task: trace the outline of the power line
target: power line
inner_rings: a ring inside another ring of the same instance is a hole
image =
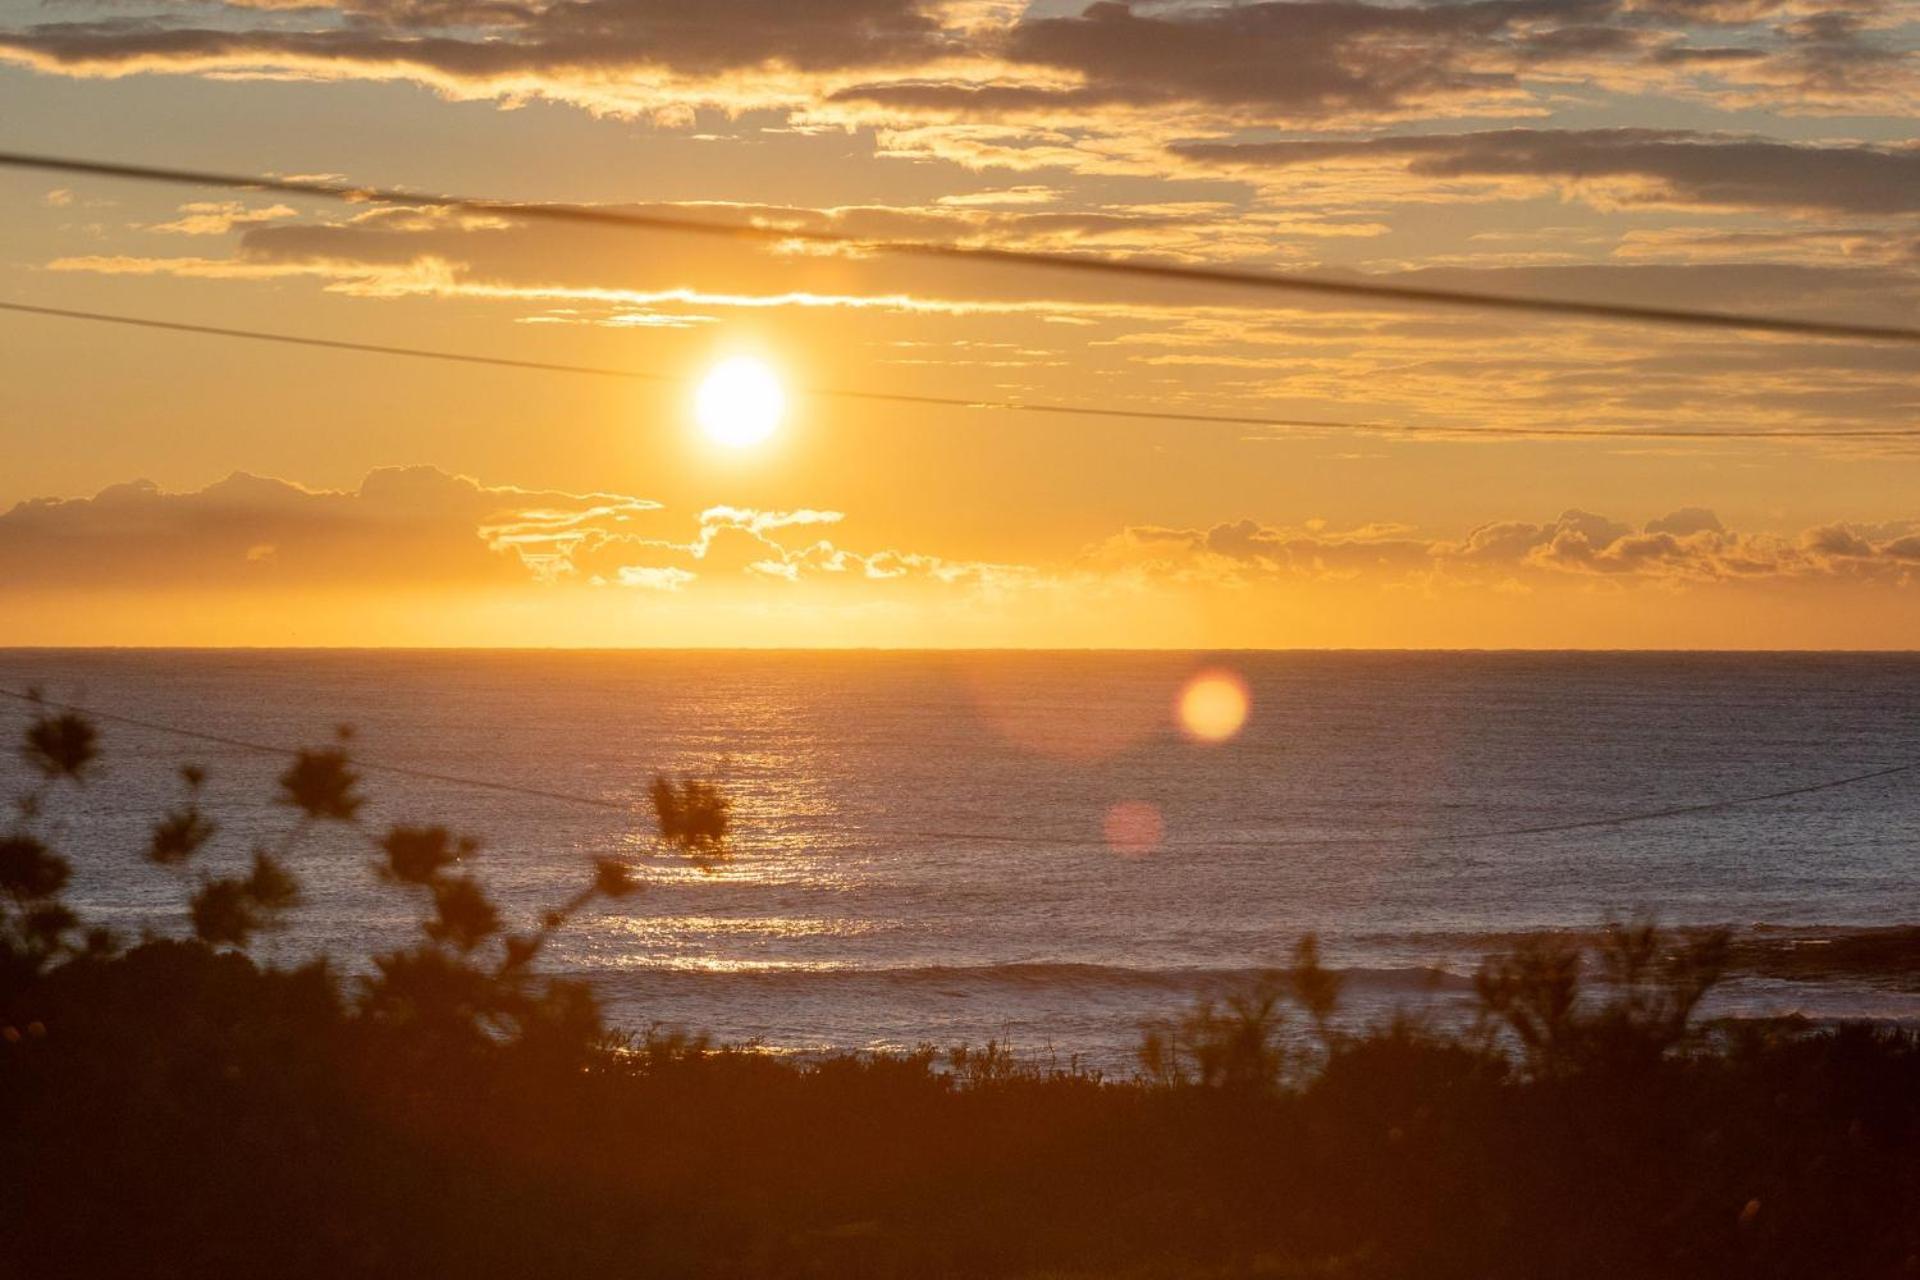
[[[499,356],[331,339],[273,331],[215,326],[81,310],[0,302],[0,311],[48,317],[115,324],[159,330],[352,352],[661,383],[684,383],[691,380],[677,375],[612,367],[528,360]],[[984,409],[1152,420],[1169,420],[1261,427],[1364,430],[1375,429],[1371,424],[1322,420],[1198,414],[895,393],[829,388],[799,388],[802,394],[819,397],[971,409]]]
[[[108,323],[173,332],[271,342],[342,351],[428,359],[544,371],[656,381],[677,381],[668,375],[593,366],[558,363],[379,344],[276,332],[206,325],[72,309],[5,302],[0,302],[0,310],[28,315]]]
[[[1721,811],[1833,790],[1920,770],[1919,760],[1856,774],[1765,792],[1564,822],[1467,831],[1264,840],[1213,841],[1176,845],[1177,849],[1365,847],[1411,847],[1547,835],[1610,828]],[[423,780],[532,797],[631,814],[637,805],[624,801],[354,758],[354,768]],[[26,692],[0,689],[0,697],[180,738],[282,757],[299,755],[298,750],[111,713],[72,703],[48,700]],[[1105,839],[903,829],[859,830],[863,837],[967,841],[1040,847],[1105,847]]]
[[[801,387],[801,394],[823,398],[948,408],[1288,430],[1344,431],[1406,436],[1639,439],[1753,439],[1792,440],[1913,438],[1920,435],[1920,428],[1845,428],[1830,430],[1793,430],[1652,428],[1616,429],[1601,428],[1451,427],[1128,409],[1104,406],[951,397],[833,388]],[[0,311],[42,317],[112,324],[154,330],[347,352],[669,384],[689,382],[685,377],[655,372],[332,339],[283,332],[219,326],[0,301]]]
[[[1490,839],[1555,834],[1614,827],[1719,811],[1842,788],[1920,769],[1920,760],[1862,773],[1774,791],[1573,821],[1489,830],[1425,833],[1415,836],[1363,836],[1218,842],[1246,847],[1271,848],[1297,848],[1335,846],[1415,845],[1437,843],[1458,843]],[[914,832],[917,836],[953,839],[974,839],[1041,844],[1104,844],[1096,840],[1064,841],[963,833]]]
[[[312,179],[273,178],[15,152],[0,152],[0,166],[137,181],[261,191],[316,198],[435,207],[486,215],[590,226],[663,231],[758,242],[851,245],[873,253],[977,262],[1104,276],[1420,305],[1433,305],[1808,337],[1920,344],[1920,328],[1822,321],[1707,310],[1565,299],[1532,298],[1473,291],[1287,275],[1251,270],[1150,263],[945,243],[872,240],[845,232],[714,221],[690,217],[582,205],[515,202],[455,195],[438,195]]]
[[[102,722],[118,724],[176,737],[258,753],[289,757],[300,755],[299,750],[202,731],[188,729],[96,709],[82,705],[46,699],[29,692],[0,689],[0,696],[14,701],[77,714]],[[508,783],[447,774],[356,758],[353,762],[354,768],[422,780],[548,799],[630,813],[635,806],[625,802]]]

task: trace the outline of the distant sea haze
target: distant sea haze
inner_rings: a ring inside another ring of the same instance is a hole
[[[1513,833],[1785,791],[1920,760],[1920,657],[1858,654],[804,653],[245,652],[0,650],[0,685],[203,734],[285,747],[323,743],[344,723],[364,761],[599,800],[600,806],[369,770],[367,822],[443,823],[482,839],[475,868],[520,923],[568,894],[595,855],[629,860],[649,890],[575,924],[547,958],[550,968],[590,979],[619,1026],[670,1023],[783,1052],[1009,1040],[1015,1049],[1126,1071],[1141,1021],[1284,957],[1308,930],[1348,976],[1354,1016],[1405,1006],[1460,1017],[1478,956],[1536,930],[1583,930],[1630,913],[1736,930],[1736,970],[1709,1012],[1920,1019],[1912,925],[1919,920],[1920,770],[1757,803],[1608,826]],[[283,757],[108,722],[104,771],[83,796],[58,798],[50,814],[76,864],[74,904],[127,930],[180,928],[181,882],[140,860],[148,822],[178,797],[177,765],[201,763],[222,837],[203,857],[223,869],[290,823],[271,798]],[[409,904],[375,881],[365,840],[322,831],[294,855],[308,894],[289,929],[256,950],[285,963],[324,949],[353,964],[410,936]],[[645,789],[657,773],[718,779],[737,799],[734,856],[705,869],[656,849]],[[1196,676],[1244,686],[1248,714],[1237,734],[1209,743],[1182,729],[1179,700]],[[0,755],[0,785],[10,797],[30,782],[12,750]],[[27,710],[8,701],[0,727],[17,734]]]

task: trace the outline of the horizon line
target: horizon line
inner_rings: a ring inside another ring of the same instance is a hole
[[[990,646],[843,645],[575,645],[289,644],[179,645],[157,644],[0,644],[0,654],[73,653],[334,653],[810,655],[819,654],[920,655],[1009,654],[1152,655],[1534,655],[1632,655],[1787,656],[1828,655],[1920,657],[1920,648],[1801,646],[1796,647],[1538,646],[1075,646],[1022,645]]]

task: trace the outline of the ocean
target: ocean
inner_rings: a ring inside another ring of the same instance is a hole
[[[442,823],[482,841],[474,865],[516,925],[569,896],[601,855],[629,862],[648,888],[577,919],[544,959],[548,971],[590,980],[614,1025],[637,1031],[659,1023],[784,1053],[1001,1042],[1023,1055],[1129,1072],[1142,1021],[1275,963],[1308,931],[1347,978],[1348,1017],[1466,1017],[1478,959],[1535,931],[1583,931],[1624,915],[1734,929],[1743,959],[1710,1004],[1716,1014],[1920,1019],[1917,963],[1823,963],[1919,918],[1920,769],[1738,806],[1699,808],[1920,762],[1920,656],[1856,654],[0,651],[0,686],[217,738],[287,747],[327,743],[342,724],[368,768],[365,825]],[[202,764],[220,837],[201,857],[207,871],[234,870],[293,823],[273,798],[283,756],[109,721],[100,773],[83,792],[52,796],[45,819],[76,867],[71,902],[123,931],[180,932],[190,879],[143,862],[148,823],[179,796],[178,765]],[[376,878],[366,832],[320,828],[293,855],[306,901],[257,954],[284,964],[326,950],[348,968],[418,937],[418,904]],[[646,789],[658,774],[716,779],[736,800],[733,856],[708,868],[658,846]],[[1213,674],[1245,687],[1245,725],[1222,742],[1190,738],[1175,710],[1190,680]],[[0,794],[22,793],[29,771],[11,750],[0,754]],[[0,732],[16,735],[28,709],[4,701]],[[507,792],[417,774],[511,785]],[[1676,809],[1656,819],[1575,826]]]

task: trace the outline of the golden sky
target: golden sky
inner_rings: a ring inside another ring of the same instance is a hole
[[[1920,437],[1753,440],[1752,432],[1920,431],[1920,355],[1911,347],[1367,305],[888,256],[0,171],[0,300],[654,372],[672,381],[632,382],[332,353],[0,314],[0,644],[1912,647],[1920,633]],[[533,0],[0,2],[0,148],[671,213],[800,229],[1883,324],[1920,324],[1920,4],[1895,0],[1409,0],[1399,3],[1003,3],[998,0]],[[699,430],[692,386],[719,359],[762,359],[785,384],[789,412],[765,444],[728,449]],[[1424,434],[1020,414],[813,397],[807,387],[1416,427]]]

